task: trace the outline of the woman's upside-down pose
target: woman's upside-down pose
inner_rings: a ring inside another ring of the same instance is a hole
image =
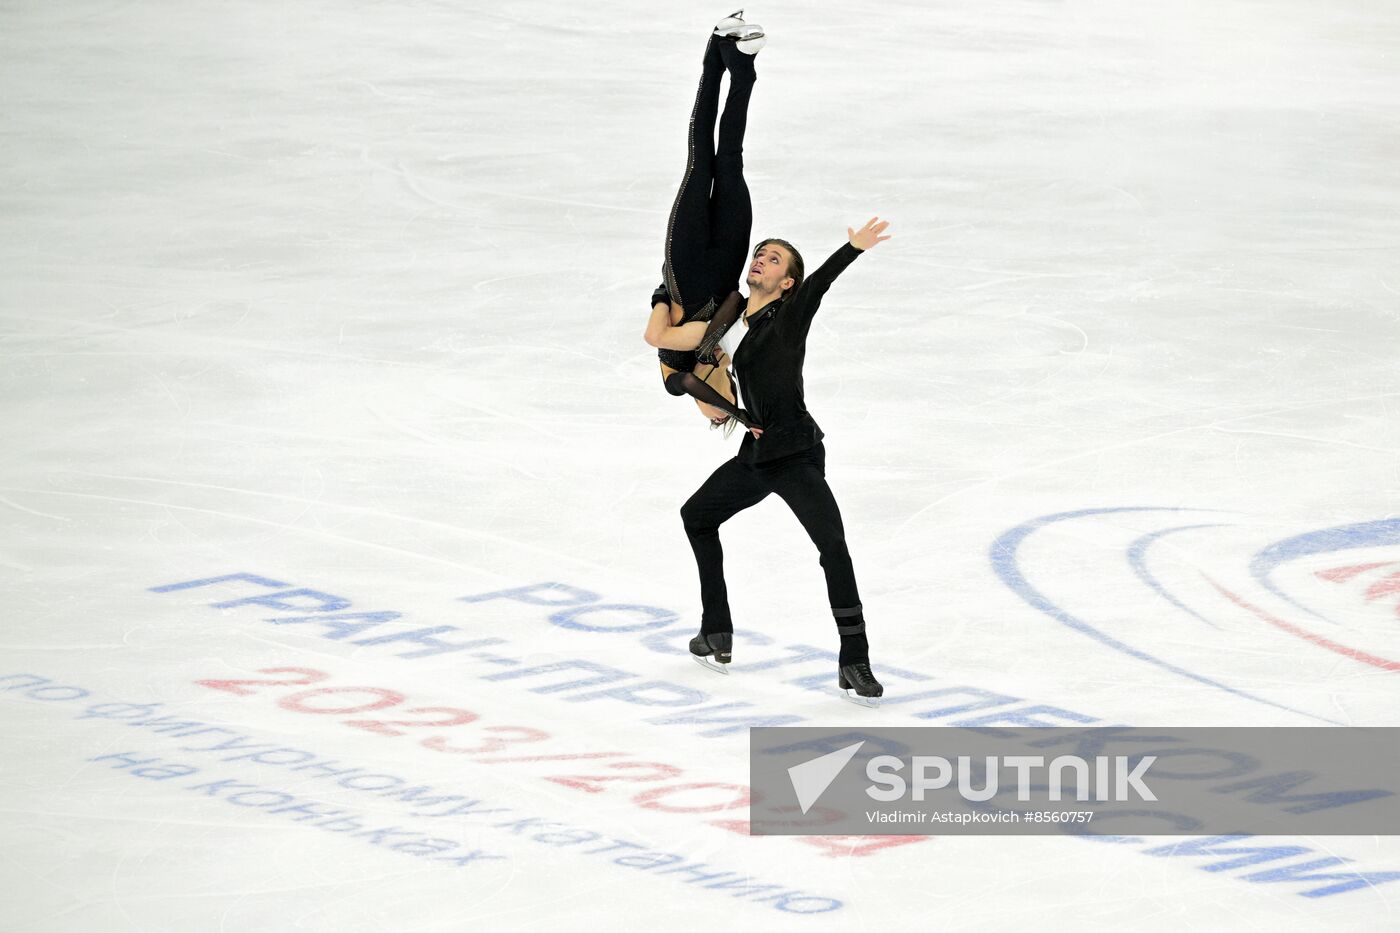
[[[738,318],[742,301],[736,290],[744,270],[752,221],[751,199],[743,173],[743,144],[749,99],[756,80],[754,56],[765,40],[760,27],[742,22],[741,11],[721,21],[709,39],[689,128],[687,168],[673,205],[667,230],[663,282],[652,295],[652,310],[646,331],[646,341],[657,348],[664,385],[672,395],[692,395],[711,422],[724,425],[731,417],[755,431],[762,431],[737,404],[726,355],[717,346],[720,335]],[[726,69],[729,74],[729,90],[721,117],[719,113],[720,81]],[[718,145],[715,141],[716,119],[719,124]]]

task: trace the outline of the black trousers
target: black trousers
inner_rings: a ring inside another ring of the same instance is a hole
[[[732,41],[711,36],[703,61],[703,69],[689,126],[687,169],[673,204],[668,224],[663,275],[673,300],[692,313],[713,298],[721,300],[740,285],[747,259],[752,217],[751,197],[743,175],[743,144],[749,100],[756,79],[753,57],[739,52]],[[721,77],[728,67],[730,82],[716,145],[715,128],[718,113]]]
[[[749,465],[733,458],[719,467],[681,509],[681,516],[698,565],[703,607],[702,630],[708,633],[733,631],[723,571],[723,553],[718,533],[720,524],[775,492],[788,505],[818,549],[826,581],[830,605],[840,621],[861,606],[853,568],[847,548],[840,511],[825,478],[825,448],[820,442],[813,448],[766,463]]]

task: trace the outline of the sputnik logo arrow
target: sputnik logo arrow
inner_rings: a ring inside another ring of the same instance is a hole
[[[827,789],[854,755],[865,744],[864,740],[838,750],[789,768],[788,772],[802,812],[804,816]]]

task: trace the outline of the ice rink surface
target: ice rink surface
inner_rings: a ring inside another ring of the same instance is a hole
[[[707,27],[728,9],[615,3],[66,2],[0,6],[0,425],[0,567],[5,593],[0,926],[6,933],[535,930],[1375,930],[1400,928],[1400,841],[1393,838],[1139,839],[800,839],[745,834],[748,725],[1397,725],[1400,455],[1400,7],[1382,2],[771,3],[748,13],[768,28],[746,141],[756,234],[793,240],[813,267],[873,213],[892,220],[893,239],[859,259],[828,294],[809,341],[807,400],[822,426],[888,703],[872,713],[837,698],[831,625],[815,551],[780,501],[766,501],[724,528],[737,643],[734,676],[719,678],[690,663],[683,647],[698,624],[698,584],[676,510],[735,446],[661,388],[654,352],[641,339]]]

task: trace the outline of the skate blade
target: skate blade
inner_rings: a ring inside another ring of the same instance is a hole
[[[862,696],[853,690],[847,690],[845,693],[845,699],[854,704],[865,708],[878,709],[882,698],[878,697],[868,697]]]
[[[692,654],[692,659],[703,667],[716,673],[728,676],[729,674],[728,665],[721,664],[713,660],[712,656],[700,656]]]

